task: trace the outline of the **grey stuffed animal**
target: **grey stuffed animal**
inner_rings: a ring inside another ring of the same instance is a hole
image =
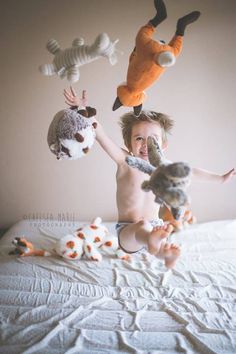
[[[96,109],[91,107],[84,107],[83,109],[77,110],[78,107],[72,107],[72,108],[59,111],[54,117],[49,127],[47,139],[50,150],[56,155],[58,160],[65,159],[74,160],[79,158],[83,156],[88,153],[93,144],[95,140],[95,130],[97,123],[93,121],[92,117],[96,116]]]
[[[126,161],[130,167],[138,168],[141,171],[150,175],[150,179],[143,182],[141,188],[145,191],[152,191],[156,197],[155,202],[162,205],[164,203],[171,208],[172,215],[177,221],[181,214],[181,208],[188,203],[188,197],[185,191],[190,182],[191,169],[188,164],[183,162],[171,163],[166,161],[157,141],[153,137],[148,137],[148,155],[150,163],[145,160],[131,156],[126,157]]]

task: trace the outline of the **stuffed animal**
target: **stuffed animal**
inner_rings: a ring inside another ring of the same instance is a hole
[[[94,143],[96,134],[95,135],[95,131],[97,124],[91,117],[94,117],[96,114],[96,108],[87,107],[81,108],[75,107],[75,109],[71,108],[65,109],[58,112],[54,117],[49,127],[47,139],[49,147],[51,152],[55,154],[58,160],[64,159],[73,160],[80,158],[87,154]]]
[[[84,254],[88,260],[101,261],[102,259],[102,253],[113,255],[117,255],[117,257],[124,260],[128,260],[129,256],[119,248],[118,243],[118,239],[114,236],[109,233],[107,228],[102,224],[102,220],[98,217],[90,224],[84,226],[75,231],[75,233],[71,235],[67,235],[61,238],[57,243],[55,249],[58,254],[63,257],[72,260],[80,259]]]
[[[44,250],[40,249],[35,249],[32,243],[28,242],[25,238],[17,237],[16,236],[12,242],[15,247],[15,249],[14,250],[9,252],[10,255],[19,255],[23,257],[24,256],[48,256],[52,255],[48,252]]]
[[[39,67],[40,72],[44,75],[49,76],[57,74],[61,78],[67,76],[67,80],[71,83],[74,83],[78,81],[80,76],[79,67],[83,65],[91,62],[101,57],[107,57],[112,65],[113,65],[117,62],[116,49],[115,47],[118,40],[112,42],[106,33],[100,33],[91,46],[89,46],[84,44],[84,38],[78,38],[74,40],[71,47],[64,50],[61,49],[57,41],[53,39],[48,40],[46,47],[48,51],[54,55],[54,59],[52,64],[46,64]]]
[[[56,243],[55,249],[56,253],[64,258],[73,260],[80,259],[84,253],[83,248],[83,244],[80,239],[79,239],[73,235],[69,234],[64,236]]]
[[[155,0],[155,5],[157,12],[156,16],[140,29],[136,37],[135,47],[129,58],[129,63],[127,75],[127,80],[126,84],[122,85],[117,88],[117,97],[113,106],[113,110],[117,109],[121,106],[133,107],[136,117],[140,114],[145,97],[145,93],[144,91],[160,78],[167,68],[175,64],[176,59],[182,50],[184,33],[187,25],[197,20],[201,12],[195,11],[183,17],[178,20],[177,27],[175,35],[168,44],[163,43],[163,41],[156,41],[152,39],[155,29],[167,16],[165,5],[163,0]]]
[[[148,181],[144,181],[141,186],[144,191],[152,191],[156,197],[155,201],[161,205],[164,203],[171,208],[171,212],[174,218],[178,220],[181,214],[181,208],[187,204],[188,198],[185,190],[190,181],[191,170],[188,164],[182,162],[172,163],[167,162],[165,159],[157,141],[153,137],[148,137],[148,156],[150,163],[143,159],[131,156],[126,157],[126,161],[129,166],[137,168],[141,171],[150,175],[150,179]]]
[[[197,221],[196,217],[195,217],[190,209],[190,207],[188,204],[183,216],[177,220],[174,218],[169,208],[165,205],[160,208],[159,217],[165,222],[167,222],[173,226],[173,231],[171,232],[177,232],[182,230],[186,228],[190,225],[195,224]]]

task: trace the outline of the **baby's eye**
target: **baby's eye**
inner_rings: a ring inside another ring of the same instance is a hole
[[[141,137],[138,137],[137,136],[136,141],[140,141],[144,138]]]

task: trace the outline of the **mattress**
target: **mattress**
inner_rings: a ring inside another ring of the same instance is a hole
[[[143,250],[132,256],[131,261],[123,261],[113,257],[104,257],[101,263],[85,260],[69,261],[54,255],[47,257],[30,257],[20,258],[8,255],[13,237],[24,235],[37,246],[49,249],[53,247],[56,239],[77,228],[84,223],[55,222],[44,222],[36,224],[24,219],[13,226],[0,241],[1,256],[0,261],[0,353],[51,353],[89,353],[171,353],[236,353],[236,220],[211,222],[192,226],[185,230],[171,236],[170,242],[175,242],[182,245],[182,255],[174,270],[167,270],[161,261]],[[114,223],[104,223],[114,233]]]

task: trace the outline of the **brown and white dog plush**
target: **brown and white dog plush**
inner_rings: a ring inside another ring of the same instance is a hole
[[[96,134],[95,135],[95,131],[97,123],[93,121],[92,117],[95,117],[96,113],[96,109],[91,107],[87,107],[81,108],[74,107],[62,110],[57,113],[54,117],[49,127],[47,139],[49,147],[51,152],[55,154],[58,160],[66,159],[70,160],[74,160],[82,157],[88,153],[94,143]]]
[[[67,235],[61,238],[57,243],[55,249],[57,254],[67,259],[74,260],[81,259],[84,255],[88,260],[98,261],[102,261],[102,254],[115,255],[119,258],[123,260],[129,260],[129,255],[119,248],[118,241],[117,237],[110,234],[107,228],[103,225],[100,217],[98,217],[90,223],[83,226],[78,229],[71,235]]]

